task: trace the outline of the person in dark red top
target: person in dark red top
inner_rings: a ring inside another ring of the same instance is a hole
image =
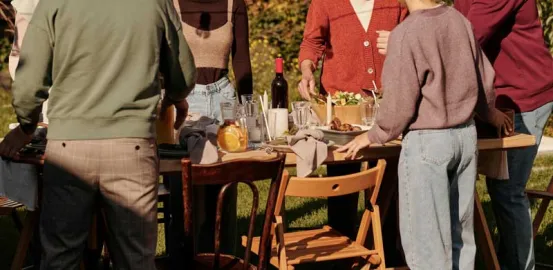
[[[524,192],[543,132],[546,123],[553,109],[553,59],[544,42],[542,26],[539,17],[535,0],[455,0],[455,7],[469,19],[473,25],[475,35],[495,69],[496,73],[495,83],[497,99],[496,106],[502,108],[510,108],[515,110],[515,132],[533,134],[539,144],[530,148],[508,151],[509,181],[487,179],[488,190],[490,194],[501,240],[498,253],[502,269],[534,269],[534,261],[531,218],[528,199]]]

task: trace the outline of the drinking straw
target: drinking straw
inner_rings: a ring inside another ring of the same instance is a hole
[[[261,96],[259,96],[259,98],[261,101],[262,112],[264,117],[264,119],[266,124],[265,125],[267,130],[267,134],[269,138],[269,141],[272,141],[271,135],[270,134],[269,125],[267,117],[267,113],[265,108],[264,103]]]
[[[371,92],[375,101],[375,103],[377,107],[379,106],[375,92],[377,89],[378,91],[378,89],[374,80],[372,80],[372,83],[374,87],[374,91],[373,89]]]

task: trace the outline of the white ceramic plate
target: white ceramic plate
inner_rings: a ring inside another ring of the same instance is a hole
[[[369,126],[353,124],[352,126],[361,128],[361,131],[346,131],[348,132],[332,130],[331,131],[330,126],[321,126],[315,127],[322,130],[324,131],[322,132],[329,133],[339,134],[352,135],[358,135],[370,130],[371,127]]]

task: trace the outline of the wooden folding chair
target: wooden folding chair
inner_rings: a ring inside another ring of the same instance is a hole
[[[271,264],[282,269],[294,269],[294,265],[308,263],[347,259],[357,259],[357,263],[351,266],[356,268],[360,263],[364,270],[373,267],[380,269],[385,269],[384,253],[379,208],[376,202],[386,165],[385,160],[379,160],[377,167],[350,175],[344,176],[320,178],[305,178],[293,177],[289,179],[286,172],[282,181],[276,209],[275,237],[273,241]],[[325,226],[321,229],[285,233],[283,224],[281,207],[286,196],[303,197],[326,197],[341,196],[358,192],[363,190],[370,193],[370,197],[366,195],[365,208],[356,240],[350,239],[329,226]],[[365,242],[370,228],[372,228],[374,249],[365,248]],[[260,242],[260,238],[255,238],[252,247],[252,251],[256,251]]]
[[[533,234],[535,239],[537,233],[542,222],[550,202],[553,200],[553,176],[550,181],[549,185],[545,191],[527,190],[526,192],[529,198],[534,199],[542,199],[533,222]]]
[[[537,234],[541,224],[543,220],[550,203],[553,199],[553,177],[552,177],[548,186],[545,191],[531,190],[527,190],[526,192],[529,198],[534,199],[541,199],[541,202],[539,206],[533,222],[533,236],[535,240]],[[553,266],[549,265],[545,265],[538,263],[535,265],[539,265],[544,268],[553,269]]]
[[[274,218],[276,203],[285,163],[285,155],[279,154],[278,157],[269,160],[253,159],[244,159],[229,161],[211,165],[192,165],[189,159],[182,159],[182,187],[184,218],[184,266],[188,269],[254,269],[263,270],[267,269],[270,256],[271,244],[271,229]],[[221,223],[225,192],[239,183],[245,184],[252,190],[253,200],[246,244],[247,248],[243,259],[220,253]],[[192,195],[193,185],[223,185],[217,200],[217,213],[216,211],[214,253],[204,254],[196,254],[193,227],[194,210]],[[250,264],[250,247],[252,243],[256,215],[259,202],[259,191],[253,182],[267,179],[271,179],[270,187],[263,224],[262,235],[257,245],[259,257],[257,268]]]
[[[17,246],[15,255],[12,261],[11,270],[19,270],[23,268],[25,261],[26,256],[30,245],[33,234],[34,229],[37,221],[37,211],[27,211],[27,214],[24,223],[21,221],[16,210],[23,207],[23,205],[19,203],[10,200],[6,198],[0,197],[0,216],[11,216],[17,229],[19,230],[20,234]]]

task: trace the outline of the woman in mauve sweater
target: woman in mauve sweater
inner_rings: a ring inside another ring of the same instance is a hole
[[[475,114],[508,134],[512,131],[512,120],[495,108],[494,70],[480,48],[473,33],[471,24],[455,9],[431,0],[405,0],[410,12],[409,17],[391,32],[387,57],[384,64],[382,80],[384,95],[374,128],[337,150],[347,152],[346,157],[355,157],[359,150],[373,144],[383,144],[397,138],[404,133],[398,169],[399,211],[401,241],[409,268],[414,270],[425,269],[474,269],[476,247],[474,238],[473,217],[475,182],[477,174],[477,136],[473,118]]]
[[[407,14],[407,9],[401,7],[396,0],[312,0],[309,9],[302,43],[300,48],[299,59],[302,75],[302,79],[298,86],[301,96],[309,101],[311,95],[315,95],[315,79],[313,73],[322,59],[321,86],[320,92],[332,94],[337,91],[345,91],[357,93],[361,93],[363,89],[373,89],[373,81],[379,86],[382,67],[386,51],[386,43],[389,32],[404,19]],[[344,196],[328,198],[328,211],[329,225],[346,235],[354,237],[356,233],[358,193]],[[327,166],[327,175],[332,176],[346,175],[352,173],[359,172],[361,167],[359,163]]]

